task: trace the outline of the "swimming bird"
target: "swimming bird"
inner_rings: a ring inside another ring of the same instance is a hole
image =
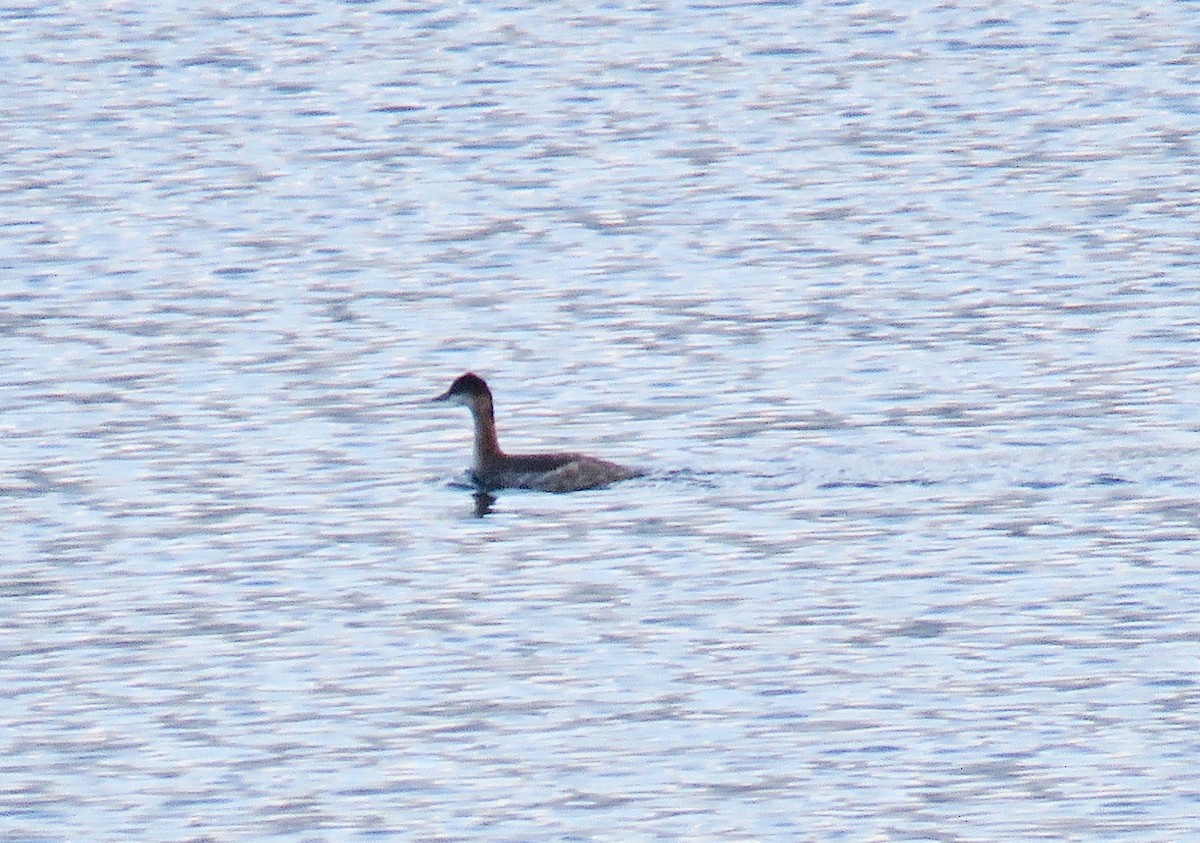
[[[599,488],[614,482],[641,476],[643,472],[604,460],[576,453],[555,453],[520,455],[510,455],[503,452],[498,444],[492,394],[485,381],[476,374],[468,372],[457,378],[446,392],[432,400],[451,402],[464,405],[471,411],[474,422],[474,445],[472,478],[476,485],[486,491],[507,488],[530,489],[551,492],[568,492]]]

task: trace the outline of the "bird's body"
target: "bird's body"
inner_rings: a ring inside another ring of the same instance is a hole
[[[576,453],[560,453],[513,455],[504,453],[499,447],[494,418],[494,407],[491,392],[484,380],[471,372],[456,379],[447,392],[433,400],[459,402],[470,409],[474,423],[474,440],[472,478],[476,485],[486,491],[508,488],[530,489],[551,492],[569,492],[598,488],[618,481],[640,476],[643,472],[604,460]]]

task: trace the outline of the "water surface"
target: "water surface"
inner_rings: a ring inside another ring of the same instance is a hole
[[[402,839],[811,840],[1185,839],[1200,828],[1198,479],[1200,432],[1197,15],[1189,4],[862,4],[422,5],[383,2],[72,7],[10,5],[1,11],[0,354],[0,561],[0,838],[12,840]],[[469,459],[469,424],[462,410],[423,403],[468,368],[487,376],[496,394],[503,442],[509,449],[576,448],[651,469],[650,477],[582,495],[502,493],[483,519],[455,480]]]

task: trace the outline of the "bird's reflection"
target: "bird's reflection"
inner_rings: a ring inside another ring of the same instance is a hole
[[[476,491],[473,496],[475,507],[474,513],[476,517],[482,518],[490,513],[492,506],[496,502],[496,497],[485,491]]]

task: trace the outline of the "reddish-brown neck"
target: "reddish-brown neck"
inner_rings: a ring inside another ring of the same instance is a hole
[[[493,403],[489,395],[479,395],[474,401],[471,407],[474,423],[474,469],[477,474],[486,473],[503,455],[498,443],[494,419]]]

